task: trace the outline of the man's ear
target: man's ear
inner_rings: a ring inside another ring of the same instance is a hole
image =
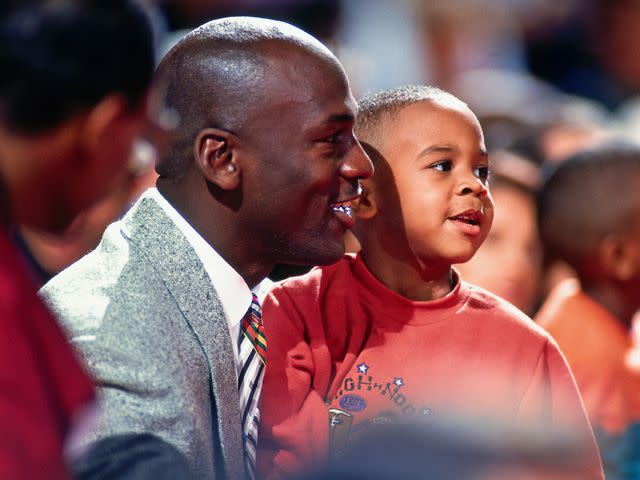
[[[371,181],[367,180],[361,181],[362,193],[358,199],[352,201],[351,204],[356,214],[356,218],[360,219],[367,220],[375,216],[377,212],[377,207],[374,189]]]
[[[198,167],[208,181],[216,185],[223,190],[232,190],[237,188],[240,184],[240,171],[239,166],[234,156],[237,143],[236,136],[227,131],[216,128],[206,128],[199,131],[194,144],[194,154]]]
[[[627,282],[637,277],[639,273],[638,270],[640,266],[640,253],[637,242],[625,235],[615,234],[611,234],[604,239],[601,244],[599,250],[599,256],[603,267],[613,279],[623,282]]]

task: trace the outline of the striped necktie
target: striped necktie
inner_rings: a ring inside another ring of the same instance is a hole
[[[242,322],[238,343],[238,383],[240,403],[240,409],[242,416],[243,441],[245,456],[245,464],[247,475],[251,478],[255,478],[256,447],[258,438],[258,423],[259,419],[258,402],[265,368],[266,340],[261,314],[261,308],[257,296],[253,294],[251,305]]]

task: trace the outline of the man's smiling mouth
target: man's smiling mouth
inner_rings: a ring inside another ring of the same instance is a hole
[[[353,215],[353,208],[350,204],[350,202],[341,202],[343,203],[332,204],[331,207],[332,210],[337,213],[342,213],[350,215]]]
[[[351,204],[352,199],[345,201],[341,202],[337,202],[330,205],[330,209],[347,228],[351,228],[355,223],[355,213],[353,208]]]

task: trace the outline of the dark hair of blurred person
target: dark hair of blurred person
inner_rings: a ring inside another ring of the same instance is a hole
[[[137,6],[125,0],[93,1],[88,0],[30,1],[4,1],[0,6],[0,208],[0,478],[23,479],[45,478],[55,480],[69,478],[63,451],[73,431],[80,427],[94,396],[92,385],[54,319],[38,298],[26,267],[8,235],[9,224],[22,224],[51,231],[63,230],[82,209],[86,208],[129,176],[130,150],[147,124],[147,100],[154,62],[150,28],[145,16]]]
[[[13,7],[3,7],[3,18],[0,27],[0,69],[3,73],[0,77],[0,173],[6,198],[4,209],[13,222],[27,224],[49,230],[63,229],[78,212],[90,205],[124,179],[128,173],[127,163],[133,142],[146,123],[148,90],[154,67],[154,57],[151,30],[144,12],[129,0],[27,1]]]

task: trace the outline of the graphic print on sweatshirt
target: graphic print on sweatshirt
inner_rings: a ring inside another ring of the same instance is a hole
[[[424,419],[430,417],[433,413],[432,408],[413,396],[402,376],[395,376],[391,378],[378,377],[373,369],[364,361],[354,367],[354,372],[344,379],[339,390],[329,404],[329,418],[330,444],[331,456],[340,457],[354,436],[364,433],[369,426],[408,420],[408,418],[418,416]]]

